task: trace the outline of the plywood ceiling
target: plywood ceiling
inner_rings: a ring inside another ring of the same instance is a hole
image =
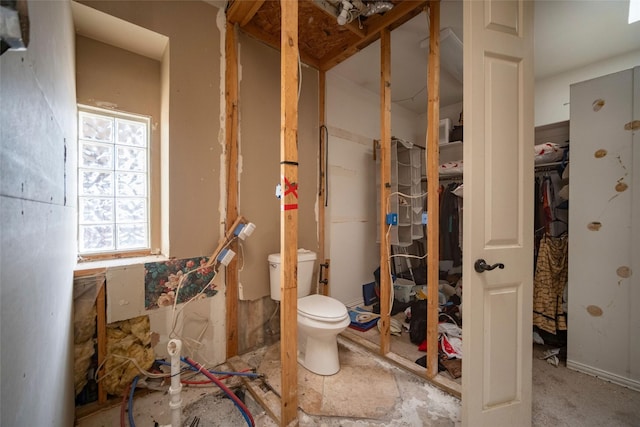
[[[300,0],[299,5],[299,44],[300,56],[305,63],[321,70],[328,70],[361,50],[378,39],[380,30],[384,28],[394,29],[423,11],[427,2],[412,0],[391,0],[395,7],[387,12],[366,17],[343,26],[339,25],[331,5],[320,0]],[[276,48],[280,46],[280,3],[275,1],[254,0],[235,0],[229,4],[227,15],[229,21],[237,24],[248,34]]]

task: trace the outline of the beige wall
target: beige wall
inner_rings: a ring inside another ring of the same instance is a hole
[[[150,191],[152,232],[151,239],[151,249],[160,248],[160,133],[161,129],[160,108],[161,82],[161,62],[84,37],[78,36],[76,40],[76,87],[78,103],[93,106],[144,115],[151,117],[150,149],[151,155],[150,173],[152,178]]]
[[[2,108],[0,116],[0,315],[1,333],[0,356],[2,367],[0,371],[0,426],[72,426],[74,419],[73,363],[73,270],[76,254],[75,236],[76,122],[74,68],[74,33],[69,3],[65,1],[29,1],[28,6],[31,30],[28,50],[21,52],[6,51],[0,58],[0,97]]]
[[[220,48],[220,37],[216,22],[217,8],[203,2],[145,1],[81,1],[86,5],[116,17],[169,37],[170,52],[167,59],[169,66],[168,122],[169,142],[167,155],[168,169],[161,172],[168,175],[168,189],[163,189],[169,197],[168,212],[163,212],[163,221],[168,220],[168,256],[180,258],[211,254],[218,242],[221,217],[219,211],[219,187],[221,146],[218,139],[220,128]]]
[[[160,134],[161,146],[162,215],[163,255],[180,258],[211,254],[218,243],[223,216],[220,212],[220,184],[222,147],[220,117],[220,34],[216,23],[218,9],[203,2],[105,1],[87,1],[82,4],[169,38],[160,63],[118,49],[110,48],[111,61],[125,61],[128,69],[151,74],[149,81],[139,83],[148,100],[137,100],[125,93],[129,84],[136,85],[135,79],[122,82],[115,89],[99,89],[99,93],[88,97],[83,86],[79,87],[79,100],[90,99],[116,103],[119,109],[132,108],[160,108],[160,130],[156,129],[153,136]],[[171,310],[161,309],[146,311],[144,307],[144,277],[142,264],[110,268],[107,275],[108,322],[143,314],[150,316],[152,330],[160,335],[160,342],[154,349],[157,355],[165,355],[173,318]],[[225,361],[225,327],[224,274],[215,279],[219,292],[216,296],[192,303],[179,319],[175,330],[182,338],[198,338],[203,347],[191,356],[210,365]],[[79,60],[79,73],[86,71],[86,64]],[[95,48],[99,45],[94,42],[80,42],[81,49],[90,43]],[[199,319],[196,325],[188,319]],[[103,48],[94,54],[105,53]],[[205,321],[208,325],[202,336]]]
[[[162,128],[162,174],[168,188],[168,199],[163,195],[163,215],[168,212],[169,255],[179,258],[211,254],[219,239],[220,222],[225,218],[219,211],[219,206],[224,206],[225,173],[221,164],[224,131],[220,124],[221,107],[220,36],[216,22],[217,9],[202,2],[134,2],[82,1],[83,4],[169,37],[169,44],[160,68],[163,89],[161,93],[162,115],[168,115],[168,124]],[[239,53],[241,65],[240,104],[240,182],[239,213],[256,224],[257,230],[243,244],[244,259],[240,263],[241,298],[239,310],[239,334],[241,351],[263,344],[272,334],[265,336],[266,329],[278,330],[277,316],[271,320],[271,328],[264,323],[272,316],[275,305],[269,298],[269,275],[267,255],[280,250],[280,203],[273,192],[280,179],[280,60],[279,52],[241,34]],[[318,72],[303,66],[299,124],[299,246],[318,251],[316,209],[318,161]],[[219,283],[220,294],[188,307],[211,321],[213,326],[202,340],[207,348],[203,354],[212,364],[224,361],[224,287]],[[171,313],[156,310],[151,315],[152,327],[162,337],[155,351],[162,354]],[[142,286],[142,278],[131,267],[124,276],[134,286]],[[144,302],[132,297],[130,306],[132,318]],[[124,103],[124,98],[112,94],[110,102]],[[168,146],[165,145],[164,132],[168,132]],[[168,219],[162,218],[164,228]],[[84,92],[79,89],[80,100]]]
[[[241,299],[252,300],[269,295],[269,269],[267,261],[268,254],[280,252],[280,200],[275,197],[275,189],[280,180],[280,53],[245,35],[240,35],[240,53],[242,80],[240,84],[240,153],[242,158],[240,180],[240,213],[257,226],[254,234],[244,242],[244,266],[239,277],[241,285]],[[299,177],[299,230],[298,247],[318,251],[316,207],[318,166],[318,72],[312,68],[302,67],[302,88],[299,101],[298,147]]]

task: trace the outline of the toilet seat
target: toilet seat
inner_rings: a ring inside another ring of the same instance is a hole
[[[313,320],[328,322],[338,322],[343,320],[348,317],[348,313],[344,304],[333,298],[326,296],[317,294],[313,294],[305,297],[298,300],[298,313]]]

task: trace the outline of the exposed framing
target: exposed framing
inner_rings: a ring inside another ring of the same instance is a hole
[[[380,173],[380,225],[380,321],[380,352],[383,356],[390,351],[390,342],[391,282],[389,258],[390,254],[390,246],[385,242],[389,227],[385,221],[390,193],[390,179],[391,171],[390,158],[391,136],[391,35],[389,29],[383,28],[380,33],[381,46],[380,57],[380,72],[381,76],[380,83]]]
[[[427,230],[427,251],[429,255],[427,259],[427,350],[427,362],[426,366],[428,378],[434,378],[438,373],[438,352],[432,350],[438,348],[438,316],[439,248],[439,199],[438,195],[439,179],[439,92],[440,66],[440,0],[431,0],[429,4],[430,37],[427,86],[428,90],[428,116],[427,123],[434,124],[427,127],[427,137],[425,155],[427,174],[427,209],[428,213]]]
[[[238,71],[237,44],[235,26],[229,21],[226,26],[225,47],[225,102],[226,108],[225,128],[226,180],[227,189],[226,200],[226,224],[234,223],[238,218],[238,81]],[[227,320],[226,325],[226,359],[238,355],[238,302],[239,292],[237,259],[235,256],[226,268],[226,292],[225,299]],[[229,248],[237,253],[237,243],[234,238]]]
[[[296,189],[298,184],[298,150],[297,146],[298,116],[298,101],[297,96],[299,76],[298,31],[298,7],[297,0],[282,0],[281,5],[281,139],[280,147],[281,159],[281,188],[280,243],[282,260],[280,285],[281,295],[281,338],[280,343],[281,365],[281,425],[286,426],[297,418],[298,399],[297,394],[298,369],[297,362],[297,253],[298,231],[298,198]]]
[[[317,11],[327,15],[321,0],[281,0],[279,8],[263,0],[234,0],[227,9],[226,72],[227,117],[226,121],[228,184],[227,218],[227,224],[237,218],[237,113],[238,91],[236,40],[232,24],[238,24],[243,31],[281,51],[281,184],[284,194],[281,200],[281,251],[282,257],[281,288],[281,343],[282,385],[280,425],[286,426],[297,420],[297,280],[296,276],[298,225],[297,197],[285,191],[290,186],[297,185],[298,169],[297,134],[298,116],[297,95],[299,58],[320,71],[319,122],[325,125],[325,72],[379,38],[381,42],[381,141],[381,173],[380,200],[385,201],[389,197],[391,121],[390,31],[423,11],[428,1],[394,0],[395,7],[385,14],[368,19],[363,30],[349,25],[339,31],[325,29],[319,40],[327,40],[334,36],[342,39],[334,48],[323,52],[321,58],[314,54],[314,46],[304,46],[306,41],[302,39],[309,28],[302,32],[299,50],[298,29],[299,16]],[[437,126],[428,126],[425,155],[427,168],[429,220],[427,226],[427,246],[429,255],[427,263],[428,293],[428,348],[437,350],[438,234],[438,171],[439,151]],[[428,123],[439,123],[439,28],[440,0],[430,0],[429,4],[430,38],[428,79]],[[387,356],[390,345],[390,302],[389,246],[381,245],[380,255],[381,279],[381,332],[380,353]],[[227,332],[227,358],[237,355],[237,312],[238,286],[237,263],[227,266]],[[318,196],[320,260],[324,260],[324,199],[326,189],[324,185],[324,161],[326,141],[321,133],[320,140],[320,179]],[[426,378],[437,382],[437,351],[430,351],[427,355]],[[269,12],[280,19],[275,33],[266,30],[258,24]],[[379,227],[383,237],[386,233],[385,206],[383,201]]]

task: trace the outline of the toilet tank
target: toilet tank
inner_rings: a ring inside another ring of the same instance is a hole
[[[297,288],[298,298],[306,296],[311,293],[315,261],[317,257],[315,252],[304,249],[298,249]],[[278,301],[281,299],[280,287],[281,253],[276,253],[268,255],[268,260],[270,276],[270,291],[272,299]]]

